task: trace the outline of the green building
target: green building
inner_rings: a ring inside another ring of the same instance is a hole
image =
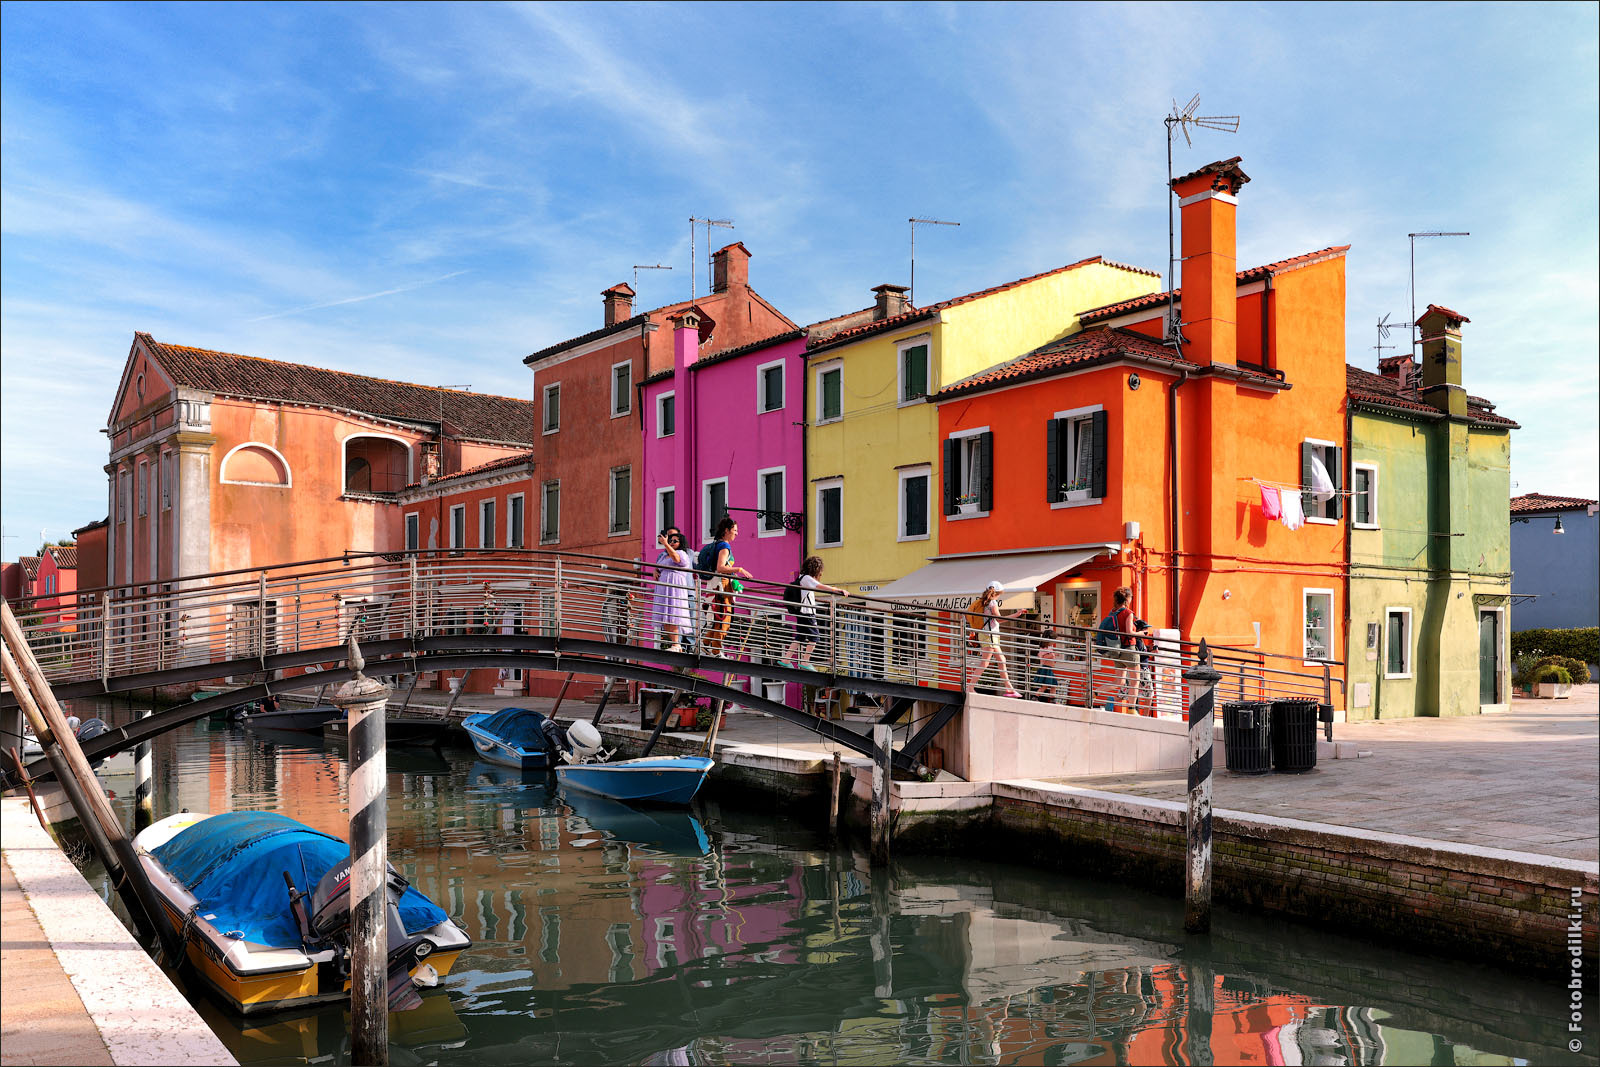
[[[1421,366],[1409,354],[1381,359],[1379,375],[1347,367],[1350,453],[1347,715],[1351,719],[1474,714],[1509,707],[1509,607],[1511,578],[1508,500],[1510,433],[1518,424],[1494,412],[1492,404],[1463,390],[1461,328],[1468,318],[1432,304],[1420,318]]]

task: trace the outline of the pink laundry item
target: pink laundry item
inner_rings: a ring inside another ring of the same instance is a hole
[[[1304,525],[1305,519],[1301,498],[1299,492],[1285,491],[1280,494],[1281,510],[1281,520],[1284,526],[1292,531],[1297,530]]]
[[[1276,488],[1260,485],[1261,499],[1261,510],[1265,519],[1270,520],[1279,519],[1281,512],[1279,494]]]

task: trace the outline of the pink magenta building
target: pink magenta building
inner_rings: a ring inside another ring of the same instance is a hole
[[[642,559],[653,563],[659,551],[655,538],[661,529],[674,522],[684,531],[692,553],[708,540],[717,521],[726,511],[739,522],[740,534],[734,545],[735,560],[758,579],[783,584],[793,577],[802,561],[802,532],[785,527],[784,515],[804,512],[804,332],[796,330],[697,359],[699,316],[694,308],[674,317],[674,366],[641,382],[643,422],[643,488]]]

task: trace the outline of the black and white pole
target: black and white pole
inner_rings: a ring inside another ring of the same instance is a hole
[[[134,821],[136,834],[154,822],[153,795],[152,748],[151,742],[147,740],[137,744],[135,748],[135,770],[136,776]],[[140,713],[140,718],[147,718],[153,713],[149,708]]]
[[[1202,638],[1196,664],[1182,676],[1189,686],[1190,700],[1188,719],[1190,754],[1187,785],[1185,892],[1186,901],[1184,927],[1190,933],[1209,932],[1211,919],[1212,846],[1212,792],[1214,717],[1214,690],[1222,675],[1213,668],[1211,652]]]
[[[332,700],[347,715],[349,747],[349,835],[351,851],[350,898],[352,1063],[380,1067],[388,1063],[387,928],[387,851],[385,715],[388,686],[361,673],[365,665],[353,632],[349,639],[347,657],[355,677],[337,689]]]

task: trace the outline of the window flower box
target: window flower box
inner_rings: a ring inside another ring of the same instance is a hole
[[[975,502],[958,502],[957,509],[958,514],[967,515],[977,514],[978,504]]]
[[[1084,501],[1090,499],[1091,490],[1086,488],[1080,488],[1078,489],[1070,489],[1065,492],[1063,499],[1068,502]]]

